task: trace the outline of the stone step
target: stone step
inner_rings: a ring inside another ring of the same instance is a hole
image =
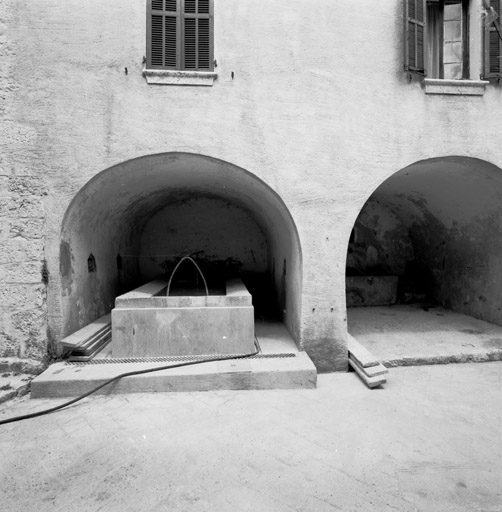
[[[222,390],[315,388],[317,379],[316,368],[305,352],[297,352],[285,355],[281,354],[261,356],[252,358],[215,361],[190,366],[161,370],[156,372],[122,378],[99,390],[98,394],[197,391]],[[96,362],[79,364],[64,362],[53,364],[44,372],[33,380],[31,386],[31,398],[41,398],[75,397],[87,392],[115,376],[128,372],[161,367],[177,363],[153,362],[112,363],[110,359],[104,359],[105,363]]]

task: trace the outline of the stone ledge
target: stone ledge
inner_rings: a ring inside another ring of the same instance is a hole
[[[186,71],[155,69],[144,69],[143,74],[148,84],[161,85],[178,85],[201,86],[212,86],[218,75],[214,72]]]
[[[455,80],[433,79],[424,78],[425,93],[428,94],[463,95],[484,95],[486,86],[490,82],[481,80]]]
[[[305,352],[298,352],[295,357],[281,358],[279,353],[276,358],[253,359],[249,358],[207,362],[197,365],[160,370],[156,372],[126,377],[114,382],[98,391],[97,394],[107,394],[198,391],[278,389],[316,389],[317,370]],[[151,362],[86,365],[71,365],[61,362],[52,365],[42,374],[31,382],[31,398],[57,398],[78,396],[89,391],[108,380],[125,372],[142,370],[166,366],[165,362],[155,363]]]

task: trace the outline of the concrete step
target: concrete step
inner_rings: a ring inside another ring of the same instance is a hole
[[[190,366],[162,370],[151,373],[126,377],[114,382],[98,391],[99,394],[194,391],[224,390],[315,388],[317,379],[316,367],[304,351],[286,354],[265,354],[251,358],[209,362]],[[123,373],[152,368],[158,368],[177,363],[151,360],[140,362],[116,362],[112,359],[103,359],[85,363],[58,362],[52,365],[44,372],[31,382],[31,398],[75,397],[85,393],[114,377]]]

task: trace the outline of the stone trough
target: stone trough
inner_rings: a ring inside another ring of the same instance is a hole
[[[200,296],[187,294],[180,296],[166,296],[167,280],[155,280],[116,298],[115,307],[112,311],[112,358],[120,358],[226,354],[245,354],[255,351],[254,314],[251,295],[240,278],[225,282],[224,294]]]

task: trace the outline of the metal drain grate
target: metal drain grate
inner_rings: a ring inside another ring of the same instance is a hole
[[[129,358],[103,358],[95,359],[85,362],[77,362],[67,361],[66,364],[71,365],[83,366],[88,365],[113,364],[134,363],[150,363],[173,362],[177,362],[194,361],[219,359],[227,356],[219,355],[210,355],[206,356],[177,356],[155,357]],[[296,357],[296,353],[281,353],[279,354],[259,354],[254,356],[244,357],[238,354],[233,355],[229,355],[227,360],[242,359],[263,359],[286,358]]]

